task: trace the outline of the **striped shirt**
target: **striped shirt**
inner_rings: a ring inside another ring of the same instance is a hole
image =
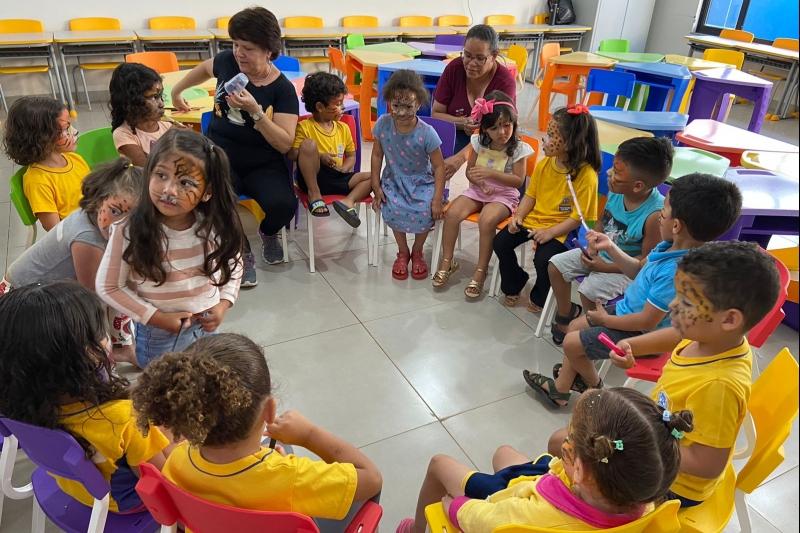
[[[203,273],[203,265],[209,240],[196,235],[199,220],[191,227],[185,230],[177,231],[162,225],[168,243],[165,260],[162,265],[167,274],[163,284],[159,285],[135,272],[121,257],[129,244],[127,228],[128,220],[126,219],[112,225],[110,238],[97,273],[96,284],[97,294],[110,306],[130,316],[137,322],[147,324],[157,310],[164,312],[183,312],[200,313],[216,305],[223,299],[234,304],[238,295],[242,272],[241,258],[231,262],[232,276],[228,283],[219,288],[212,283],[220,279],[221,273],[217,272],[212,280]]]

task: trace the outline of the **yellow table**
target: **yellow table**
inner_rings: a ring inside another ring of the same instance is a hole
[[[666,54],[664,62],[671,64],[686,66],[691,71],[718,68],[726,68],[730,66],[726,64],[694,57],[686,56],[675,54]]]
[[[51,70],[55,70],[55,83],[50,76],[51,87],[55,94],[56,84],[62,101],[67,102],[58,66],[58,62],[52,32],[37,32],[33,33],[0,33],[0,60],[26,60],[25,66],[20,64],[20,68],[31,67],[30,58],[42,58],[47,61],[48,75],[51,76]],[[74,114],[74,109],[70,108],[70,112]],[[5,105],[5,99],[2,104]]]
[[[213,35],[214,39],[213,43],[215,54],[220,52],[223,49],[232,48],[232,40],[229,35],[227,29],[213,28],[209,28],[208,31]]]
[[[214,36],[209,30],[203,29],[175,30],[155,30],[145,29],[135,31],[145,51],[171,51],[177,53],[197,53],[201,55],[207,53],[209,58],[214,56]]]
[[[606,147],[614,147],[629,139],[640,137],[653,137],[653,133],[605,122],[601,120],[596,120],[598,132],[598,137],[600,145]]]
[[[397,27],[397,30],[401,32],[400,35],[405,38],[422,37],[434,37],[438,35],[454,35],[458,32],[454,28],[447,26],[428,26],[412,27]]]
[[[188,103],[192,108],[189,112],[178,112],[174,110],[165,110],[165,116],[186,124],[198,125],[198,130],[201,122],[202,115],[206,112],[213,110],[214,104],[214,97],[210,96],[205,96],[189,99]]]
[[[188,71],[176,71],[162,74],[163,84],[166,91],[166,87],[174,87],[179,81],[185,77]],[[196,86],[206,90],[212,96],[216,91],[216,78],[211,78]]]
[[[767,170],[798,180],[799,176],[800,154],[796,153],[778,152],[750,151],[746,151],[742,153],[741,162],[742,167]]]
[[[394,53],[378,52],[356,48],[346,51],[351,60],[347,62],[347,80],[355,79],[355,72],[361,72],[361,88],[359,96],[361,129],[363,139],[372,141],[371,114],[372,87],[377,78],[377,67],[384,64],[408,61],[408,56]]]
[[[402,35],[405,29],[398,26],[381,26],[379,27],[341,27],[340,29],[346,33],[344,34],[362,34],[365,39],[397,39]]]

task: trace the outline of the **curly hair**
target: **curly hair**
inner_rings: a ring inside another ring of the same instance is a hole
[[[139,426],[145,433],[150,424],[168,428],[176,439],[184,437],[193,445],[219,446],[241,441],[248,436],[263,406],[263,402],[271,393],[270,375],[262,349],[250,339],[242,335],[230,333],[221,334],[200,338],[184,352],[167,354],[148,365],[140,377],[131,395]]]
[[[56,144],[61,133],[61,129],[57,121],[61,113],[66,109],[64,105],[53,98],[36,96],[23,96],[15,101],[9,109],[5,127],[3,142],[5,152],[12,161],[21,166],[27,166],[42,161],[55,150]]]
[[[161,285],[166,279],[166,272],[163,266],[169,243],[160,221],[161,215],[151,200],[149,192],[149,181],[156,166],[169,154],[187,154],[202,162],[208,189],[212,193],[209,200],[198,204],[195,209],[200,215],[196,236],[209,240],[202,272],[211,279],[219,271],[221,279],[213,284],[219,287],[230,281],[233,270],[231,262],[241,263],[240,253],[244,244],[244,232],[236,209],[237,199],[232,187],[229,161],[224,151],[202,135],[187,129],[171,128],[161,137],[148,158],[139,202],[128,218],[127,230],[130,243],[123,253],[123,258],[133,270],[148,279]]]
[[[109,85],[110,100],[109,105],[112,131],[118,128],[125,122],[135,131],[135,126],[147,112],[147,103],[143,94],[154,86],[162,83],[161,76],[154,70],[142,64],[136,63],[121,63],[113,71]]]
[[[428,92],[425,88],[422,80],[418,74],[411,70],[403,69],[393,73],[385,85],[383,91],[383,98],[388,104],[396,93],[406,91],[413,93],[419,106],[423,106],[427,104],[430,97]]]
[[[232,39],[252,42],[270,53],[270,60],[277,58],[280,54],[282,49],[281,30],[277,19],[272,12],[262,7],[254,6],[242,10],[231,17],[228,27],[229,34]]]
[[[68,398],[98,406],[110,401],[127,397],[127,381],[113,374],[104,343],[108,337],[107,311],[96,295],[75,281],[62,280],[33,284],[14,289],[0,299],[0,381],[4,384],[0,388],[0,412],[9,418],[48,428],[59,428],[59,407]]]
[[[665,422],[664,409],[643,394],[631,388],[591,389],[583,394],[576,406],[570,424],[569,440],[573,445],[577,456],[590,473],[603,497],[610,502],[622,508],[662,500],[678,473],[680,462],[679,436],[694,429],[691,411],[672,412]]]
[[[306,110],[311,113],[316,113],[316,104],[320,103],[327,106],[331,100],[348,92],[344,83],[338,76],[322,71],[310,74],[306,77],[302,91],[302,97]]]
[[[513,101],[508,95],[501,91],[495,90],[485,95],[485,100],[494,100],[497,102],[508,102],[512,105],[495,105],[492,112],[482,116],[479,129],[480,133],[480,144],[485,147],[489,147],[491,143],[491,139],[486,130],[494,126],[501,118],[513,124],[513,131],[510,139],[505,149],[506,153],[509,157],[513,156],[519,141],[517,133],[518,129],[518,115]]]
[[[82,197],[79,204],[81,208],[88,216],[92,223],[96,225],[97,213],[103,201],[112,196],[124,194],[137,199],[141,193],[143,181],[143,173],[141,168],[134,166],[126,157],[121,157],[114,161],[103,164],[97,167],[82,180]]]
[[[568,172],[574,179],[584,165],[588,165],[599,173],[602,166],[602,157],[599,142],[599,137],[595,120],[589,113],[572,114],[567,112],[567,108],[561,107],[554,112],[551,120],[555,121],[567,147],[567,163]]]

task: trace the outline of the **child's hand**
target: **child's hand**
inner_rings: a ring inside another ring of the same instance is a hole
[[[635,359],[632,352],[632,348],[628,342],[623,340],[615,344],[625,352],[625,356],[619,356],[612,350],[609,351],[609,358],[614,365],[623,369],[631,369],[635,364]]]
[[[383,192],[381,186],[376,186],[378,187],[373,187],[373,196],[372,207],[375,212],[379,212],[382,205],[386,200]]]
[[[589,259],[585,254],[581,253],[580,258],[583,265],[587,270],[595,272],[605,272],[605,267],[607,263],[601,259],[599,255],[594,255]]]
[[[466,170],[467,179],[477,184],[482,181],[487,179],[491,177],[492,171],[486,167],[478,166],[474,166]]]
[[[444,160],[445,175],[445,179],[447,180],[451,179],[458,170],[463,163],[463,161],[459,160],[457,156],[452,156]]]
[[[586,312],[587,320],[591,326],[605,326],[607,317],[610,316],[606,311],[603,303],[600,300],[596,301],[596,306],[595,310],[590,310]]]
[[[586,235],[587,242],[592,250],[597,251],[607,251],[613,248],[615,245],[608,236],[604,233],[592,231],[588,231]]]
[[[315,428],[314,424],[297,411],[291,410],[278,416],[272,423],[267,425],[267,431],[269,436],[286,444],[295,445],[306,447],[310,437]]]
[[[434,198],[431,204],[431,212],[433,220],[441,220],[444,216],[444,206],[441,201]]]
[[[156,311],[147,324],[177,335],[188,323],[192,316],[191,312],[173,312],[169,313],[160,311]]]
[[[557,235],[549,228],[540,229],[532,230],[529,233],[534,241],[537,245],[544,244],[548,242],[553,239]]]
[[[222,322],[226,311],[231,307],[231,303],[226,300],[221,300],[218,304],[201,313],[193,315],[193,320],[201,325],[202,329],[207,332],[212,332],[216,330]]]
[[[336,168],[336,161],[333,156],[333,154],[321,153],[319,154],[320,160],[320,165],[332,168]]]
[[[519,232],[522,227],[522,220],[518,219],[516,215],[511,217],[511,219],[507,227],[510,234],[515,234]]]

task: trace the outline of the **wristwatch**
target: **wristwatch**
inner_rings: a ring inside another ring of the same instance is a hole
[[[251,117],[254,122],[257,122],[261,120],[265,116],[263,112],[260,110],[254,114],[251,114]]]

